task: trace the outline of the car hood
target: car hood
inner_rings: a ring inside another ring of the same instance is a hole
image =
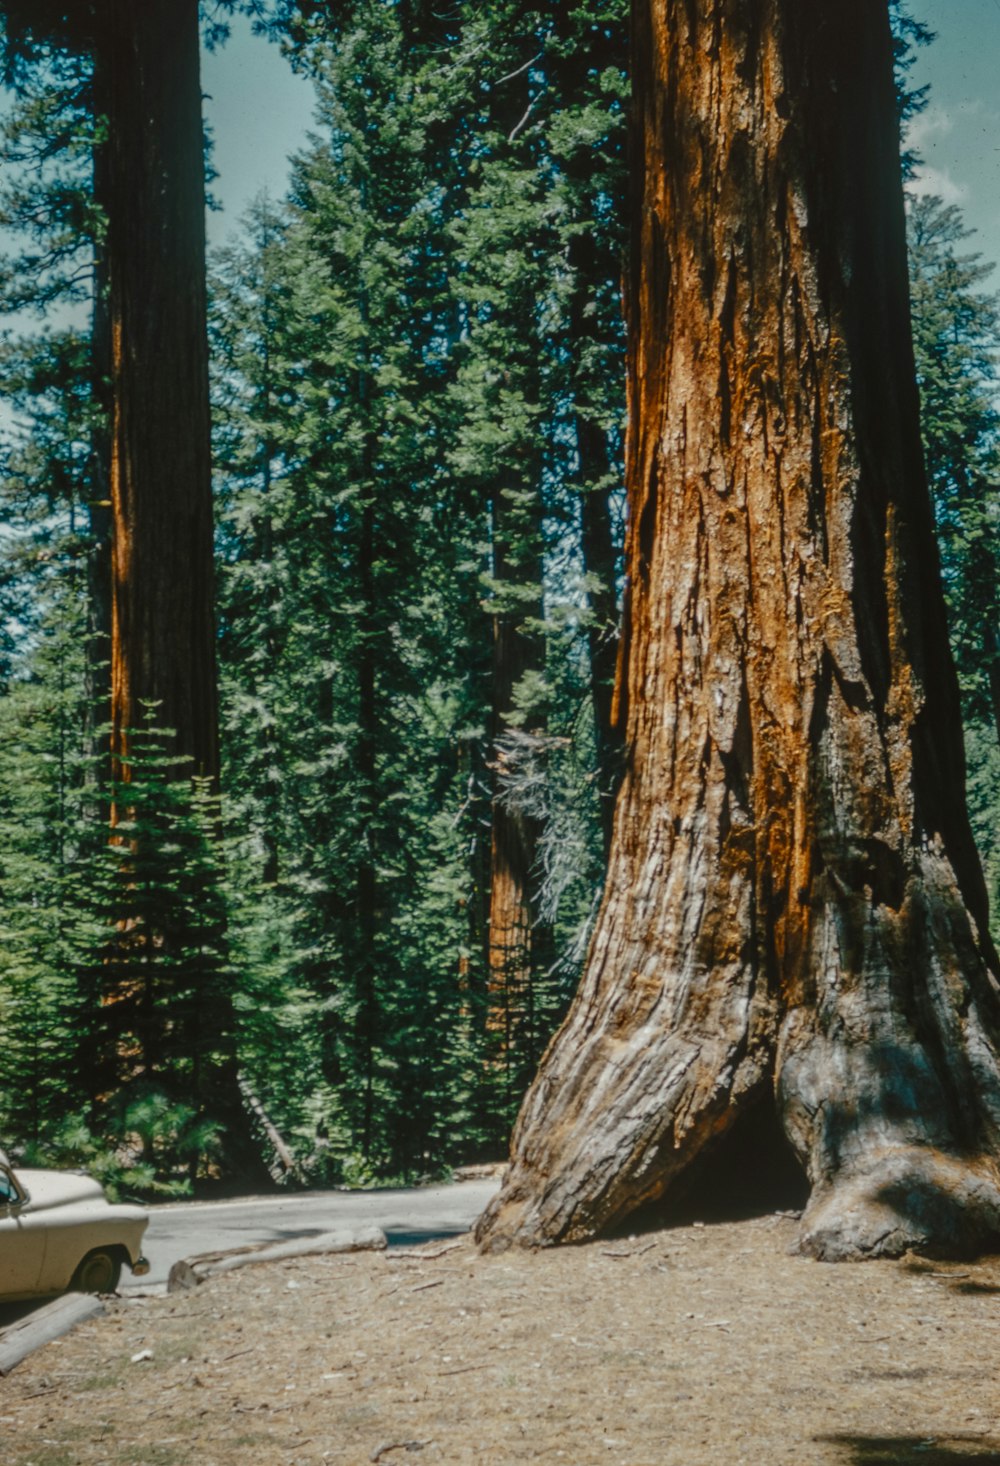
[[[18,1180],[30,1194],[30,1201],[25,1210],[35,1211],[105,1198],[100,1183],[87,1176],[63,1172],[17,1168],[15,1174]]]

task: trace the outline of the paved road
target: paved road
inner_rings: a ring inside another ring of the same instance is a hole
[[[466,1232],[499,1186],[497,1179],[409,1189],[352,1192],[330,1191],[214,1203],[187,1203],[150,1207],[151,1221],[144,1240],[144,1250],[152,1269],[145,1279],[132,1279],[127,1270],[122,1277],[123,1290],[142,1289],[165,1284],[173,1262],[203,1252],[227,1249],[258,1242],[277,1242],[321,1233],[341,1227],[377,1225],[385,1231],[391,1245],[415,1244]]]

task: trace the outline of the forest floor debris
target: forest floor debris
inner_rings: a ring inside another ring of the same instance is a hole
[[[581,1466],[757,1466],[760,1462],[818,1466],[959,1466],[1000,1460],[1000,1257],[958,1267],[922,1259],[834,1266],[788,1255],[796,1224],[773,1216],[748,1222],[675,1229],[613,1245],[480,1257],[469,1243],[423,1254],[367,1253],[295,1258],[217,1277],[191,1293],[114,1303],[106,1314],[38,1352],[0,1384],[5,1466],[239,1466],[357,1466],[373,1460],[485,1466],[531,1461]]]

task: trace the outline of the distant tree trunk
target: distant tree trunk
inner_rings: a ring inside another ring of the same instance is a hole
[[[577,415],[577,441],[582,482],[593,486],[584,490],[581,511],[583,562],[589,585],[588,596],[590,616],[588,644],[601,820],[605,859],[610,855],[615,800],[620,780],[620,742],[613,715],[613,695],[619,643],[616,575],[618,556],[613,532],[608,487],[594,486],[594,480],[607,479],[611,469],[606,432],[597,424]]]
[[[359,563],[361,609],[358,672],[358,727],[357,772],[360,783],[359,798],[364,817],[355,886],[356,911],[355,986],[360,1075],[362,1086],[361,1123],[361,1151],[366,1158],[371,1154],[374,1136],[374,1105],[375,1057],[378,1023],[377,959],[379,881],[377,869],[377,767],[378,696],[376,658],[377,615],[375,571],[376,529],[373,489],[369,488],[361,512],[361,537]],[[365,455],[366,484],[371,485],[375,467],[375,443],[370,440]]]
[[[591,150],[581,146],[565,162],[571,205],[577,211],[567,245],[567,261],[572,282],[568,302],[569,352],[572,358],[573,418],[581,496],[581,549],[588,586],[589,613],[588,644],[600,818],[605,862],[610,853],[615,801],[621,777],[621,737],[613,716],[613,699],[619,641],[618,579],[620,551],[612,514],[611,491],[619,488],[619,472],[608,429],[600,420],[600,409],[607,392],[610,325],[600,294],[620,278],[622,246],[617,227],[606,222],[609,186],[622,185],[622,174],[612,168],[594,178]],[[591,26],[575,46],[552,58],[554,82],[569,97],[586,97],[594,75],[623,70],[627,64],[626,45],[619,26]],[[562,33],[573,34],[575,0],[561,0],[553,7]]]
[[[112,359],[108,261],[104,238],[97,238],[94,253],[91,334],[91,382],[95,419],[91,434],[91,470],[89,478],[88,643],[86,664],[88,713],[91,750],[97,768],[106,773],[109,751],[107,729],[111,706],[111,681],[110,676],[112,601],[111,548],[112,536],[111,487]],[[108,142],[101,133],[93,146],[92,173],[94,201],[106,215],[109,189]],[[93,114],[96,123],[107,116],[110,104],[108,57],[97,52],[92,61]]]
[[[266,567],[267,593],[267,612],[264,636],[266,668],[256,695],[266,698],[267,712],[262,738],[262,751],[264,770],[261,804],[264,816],[260,832],[263,857],[261,875],[264,885],[273,886],[280,880],[282,855],[280,839],[281,799],[280,767],[281,759],[278,737],[278,711],[274,705],[274,684],[280,657],[280,591],[275,572],[275,538],[272,503],[273,489],[273,466],[279,447],[272,430],[275,396],[281,385],[272,365],[272,340],[276,328],[271,273],[265,266],[263,285],[260,408],[266,427],[260,446],[261,513],[256,528],[259,558]],[[259,237],[262,261],[267,261],[274,235],[270,219],[262,219]]]
[[[260,838],[263,857],[260,877],[265,886],[276,886],[281,874],[281,845],[280,841],[281,789],[279,772],[281,757],[277,734],[277,711],[270,705],[262,734],[262,752],[265,771],[260,801],[264,817],[261,823]],[[264,639],[267,657],[267,669],[261,680],[265,697],[273,692],[273,680],[279,657],[278,630],[280,597],[273,571],[274,549],[274,531],[270,501],[272,489],[272,462],[276,447],[268,440],[263,446],[261,479],[264,510],[258,525],[261,559],[268,568],[267,617]]]
[[[522,498],[533,491],[525,488],[520,496],[498,491],[493,500],[493,573],[500,601],[493,615],[492,699],[492,745],[493,788],[488,927],[488,992],[487,1029],[492,1038],[492,1060],[503,1071],[506,1100],[515,1104],[539,1059],[535,1043],[534,979],[539,949],[545,946],[533,895],[540,820],[524,803],[517,777],[517,733],[511,733],[516,691],[526,674],[541,671],[545,653],[538,631],[529,629],[525,621],[542,619],[540,509],[527,510]]]
[[[995,621],[991,615],[983,623],[983,652],[987,667],[990,692],[990,704],[995,735],[1000,743],[1000,647],[998,643]]]
[[[618,695],[627,761],[605,898],[580,992],[521,1111],[505,1187],[479,1223],[479,1241],[491,1247],[585,1239],[670,1190],[691,1162],[756,1102],[774,1105],[813,1188],[800,1235],[803,1249],[828,1259],[978,1245],[1000,1232],[1000,1005],[981,874],[965,811],[961,726],[922,457],[909,320],[903,207],[887,6],[868,0],[634,0],[635,222],[631,274],[628,598]]]
[[[205,204],[197,0],[107,0],[110,57],[107,252],[110,283],[113,401],[111,488],[114,523],[112,631],[112,745],[117,759],[127,753],[129,729],[141,726],[143,702],[157,702],[156,723],[174,730],[173,748],[196,774],[218,775],[216,659],[213,596],[211,468],[207,353],[204,214]]]

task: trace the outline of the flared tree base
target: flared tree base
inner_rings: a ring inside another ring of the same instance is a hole
[[[909,1251],[945,1257],[966,1257],[992,1250],[1000,1243],[1000,1186],[995,1168],[984,1162],[966,1161],[920,1148],[901,1148],[873,1156],[864,1172],[815,1189],[802,1220],[797,1248],[803,1253],[826,1262],[900,1256]]]
[[[592,969],[524,1104],[513,1141],[512,1162],[502,1189],[476,1227],[477,1240],[488,1250],[584,1241],[617,1227],[652,1202],[663,1221],[682,1220],[691,1188],[739,1206],[739,1170],[755,1172],[765,1189],[768,1169],[783,1170],[794,1155],[807,1199],[798,1245],[804,1254],[831,1261],[900,1255],[908,1251],[965,1257],[1000,1243],[1000,1079],[996,984],[954,886],[944,881],[941,864],[924,862],[896,910],[853,897],[815,908],[812,1003],[785,1009],[747,972],[673,972],[641,993],[606,981],[599,966]]]
[[[1000,1249],[1000,1178],[990,1161],[961,1159],[925,1149],[901,1147],[873,1156],[866,1170],[814,1188],[801,1219],[795,1250],[818,1260],[832,1262],[898,1257],[910,1252],[938,1257],[965,1258]],[[557,1235],[553,1224],[560,1211],[558,1183],[539,1189],[515,1167],[497,1198],[478,1221],[475,1236],[485,1252],[503,1252],[513,1245],[535,1248],[562,1242],[583,1242],[612,1227],[614,1223],[588,1225],[585,1212],[579,1210],[572,1225]],[[720,1171],[709,1187],[698,1186],[696,1203],[682,1176],[654,1205],[637,1213],[625,1210],[618,1223],[637,1216],[642,1226],[669,1225],[708,1215],[715,1220],[742,1218],[792,1200],[787,1171],[781,1180],[783,1191],[765,1183],[750,1190],[751,1201],[742,1187],[726,1196],[727,1171],[720,1161]],[[604,1199],[609,1216],[615,1212]]]

